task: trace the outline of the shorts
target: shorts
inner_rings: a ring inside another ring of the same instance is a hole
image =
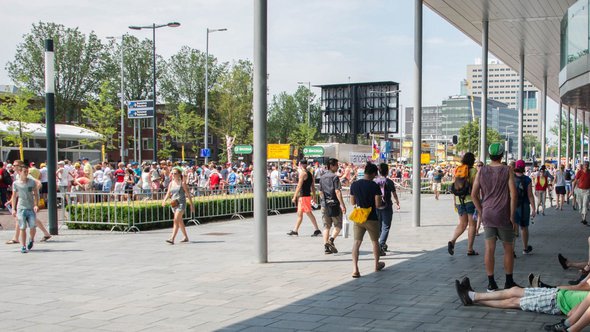
[[[467,213],[469,215],[473,215],[476,211],[475,206],[473,202],[467,202],[462,205],[463,204],[457,204],[455,205],[457,212],[459,216],[462,216]]]
[[[123,182],[116,182],[114,188],[114,193],[120,194],[124,193],[125,185],[125,183]]]
[[[183,212],[184,212],[186,207],[186,205],[185,203],[181,203],[175,207],[171,207],[173,213],[180,212],[178,211]]]
[[[537,203],[544,203],[546,195],[546,190],[535,190],[535,196],[538,198],[539,202]]]
[[[339,216],[333,217],[327,215],[326,210],[325,208],[322,208],[322,217],[324,224],[324,229],[330,229],[332,226],[336,228],[342,228],[343,217],[341,213]]]
[[[48,192],[48,183],[46,182],[42,182],[41,193],[43,194],[47,194]]]
[[[381,224],[378,220],[368,220],[364,223],[360,224],[353,222],[353,226],[354,238],[355,241],[362,241],[364,237],[365,232],[368,232],[371,240],[377,242],[379,239]]]
[[[565,188],[567,192],[571,192],[572,190],[572,184],[571,182],[567,183],[566,181]]]
[[[310,196],[302,196],[304,197],[299,197],[297,207],[297,212],[300,213],[305,213],[312,212],[311,201],[312,197]]]
[[[565,195],[566,193],[566,187],[564,186],[556,186],[555,189],[556,194],[559,195]]]
[[[515,233],[512,227],[501,228],[493,227],[485,227],[484,225],[484,234],[485,240],[490,240],[488,239],[496,238],[500,240],[505,243],[514,243]]]
[[[523,311],[537,312],[542,313],[556,315],[560,315],[562,313],[557,304],[557,294],[560,289],[554,288],[525,288],[523,297],[520,300],[520,306]]]
[[[525,205],[527,206],[519,207],[517,206],[515,213],[515,223],[519,225],[521,227],[528,227],[530,222],[530,204]]]
[[[432,189],[434,192],[441,191],[441,183],[433,183],[432,185]]]
[[[36,215],[33,209],[21,209],[17,210],[17,218],[20,230],[25,230],[27,226],[31,229],[36,227],[35,220],[36,222]]]

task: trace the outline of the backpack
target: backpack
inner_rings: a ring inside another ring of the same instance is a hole
[[[563,173],[566,173],[564,174],[564,178],[566,181],[570,181],[572,180],[571,171],[567,170]]]
[[[525,201],[528,194],[527,192],[528,182],[525,175],[519,177],[515,175],[515,184],[517,189],[518,205],[522,205]]]
[[[469,177],[469,167],[466,165],[462,165],[457,167],[455,171],[455,179],[451,186],[451,191],[455,196],[459,197],[461,204],[464,204],[464,200],[466,196],[470,194],[471,190],[471,185]]]
[[[8,171],[4,169],[3,171],[2,169],[2,180],[5,185],[10,186],[12,185],[13,181],[12,177]]]

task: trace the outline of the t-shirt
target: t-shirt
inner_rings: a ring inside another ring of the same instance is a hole
[[[434,183],[441,183],[442,181],[443,175],[444,175],[443,171],[442,171],[438,170],[440,171],[435,171],[432,177]]]
[[[26,182],[16,181],[13,184],[13,192],[18,192],[18,197],[17,210],[33,209],[34,205],[35,205],[34,200],[34,192],[36,189],[36,184],[34,180],[28,178]]]
[[[577,187],[581,189],[590,189],[590,171],[586,172],[582,170],[581,170],[577,172],[575,179],[577,180],[576,184],[576,188]]]
[[[335,190],[341,190],[341,185],[339,177],[331,171],[329,170],[320,177],[319,182],[319,188],[320,192],[322,192],[324,199],[321,203],[324,208],[325,206],[325,200],[334,200],[339,206],[339,201],[335,194]]]
[[[48,178],[47,169],[48,168],[44,167],[40,169],[40,180],[42,183],[47,182],[48,182]]]
[[[355,196],[356,205],[362,208],[366,208],[371,207],[372,209],[368,217],[368,220],[378,220],[377,218],[375,202],[375,196],[381,196],[381,191],[379,185],[372,181],[364,179],[360,179],[354,182],[353,182],[350,188],[351,195]]]
[[[515,180],[515,184],[517,191],[518,203],[517,203],[519,207],[525,207],[530,204],[529,198],[528,195],[528,187],[531,185],[532,181],[528,176],[524,175],[524,174],[520,176],[515,174],[514,178]]]
[[[560,289],[557,293],[556,301],[559,308],[562,312],[566,315],[576,306],[582,302],[588,295],[589,291],[580,291],[564,290]]]
[[[279,185],[279,173],[276,169],[271,172],[270,177],[271,186],[274,187],[278,187]]]
[[[383,200],[387,209],[391,209],[393,205],[392,197],[392,193],[396,191],[395,186],[395,185],[391,179],[385,177],[379,176],[374,179],[375,180],[373,181],[379,185]]]
[[[29,169],[29,174],[34,178],[38,180],[40,179],[41,174],[39,170],[40,169],[34,168],[36,167],[32,167],[30,168]]]
[[[124,180],[126,173],[123,169],[119,168],[114,172],[115,179],[116,177],[116,182],[120,182],[118,183],[124,182]]]

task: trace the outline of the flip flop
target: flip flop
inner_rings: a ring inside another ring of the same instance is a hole
[[[473,250],[472,251],[468,251],[467,254],[469,256],[475,256],[479,255],[479,253]]]
[[[50,239],[51,239],[52,236],[50,235],[46,235],[48,236],[44,236],[40,241],[41,242],[45,242]]]
[[[171,240],[168,239],[164,241],[166,241],[166,242],[172,245],[175,243]]]
[[[184,239],[179,242],[181,242],[185,243],[190,241],[188,239]]]
[[[4,243],[7,244],[17,244],[20,242],[10,239],[12,240],[10,240]]]
[[[449,241],[448,244],[448,252],[450,255],[454,255],[454,246],[453,242]]]
[[[361,277],[360,273],[353,273],[352,276],[352,278],[360,278]]]
[[[376,268],[376,271],[380,271],[385,267],[385,263],[383,262],[379,262]]]

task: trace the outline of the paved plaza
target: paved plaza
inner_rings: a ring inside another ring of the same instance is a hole
[[[422,228],[412,227],[409,195],[402,195],[402,211],[394,215],[388,255],[383,258],[387,268],[380,272],[374,272],[368,235],[361,249],[361,279],[351,279],[351,257],[352,237],[336,239],[339,254],[325,255],[321,238],[311,238],[312,227],[306,218],[298,237],[287,237],[295,219],[294,213],[268,217],[269,264],[255,263],[253,219],[224,221],[188,227],[191,243],[170,245],[163,242],[170,234],[170,229],[136,233],[60,230],[60,234],[46,243],[37,243],[29,254],[20,254],[18,245],[3,245],[12,235],[12,230],[0,230],[0,262],[3,278],[0,288],[0,331],[411,331],[539,331],[544,324],[557,322],[561,317],[476,306],[463,308],[454,290],[454,280],[469,275],[475,290],[484,290],[487,284],[483,261],[483,236],[477,237],[475,247],[480,256],[466,256],[466,233],[458,243],[453,257],[448,255],[446,245],[458,221],[449,196],[443,196],[439,202],[429,195],[422,196]],[[563,212],[548,208],[546,216],[537,218],[531,228],[532,255],[522,256],[522,243],[518,242],[514,281],[524,286],[529,272],[542,273],[544,282],[560,284],[575,278],[577,271],[563,271],[556,260],[558,251],[575,260],[587,260],[589,228],[580,224],[578,215],[568,204]],[[498,285],[503,286],[502,249],[498,247],[496,263]],[[4,212],[0,217],[5,228],[10,224],[10,217]]]

